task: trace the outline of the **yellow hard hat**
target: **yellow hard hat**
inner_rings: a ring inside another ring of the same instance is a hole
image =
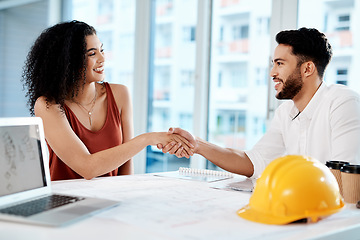
[[[336,179],[329,169],[322,163],[310,157],[306,157],[298,155],[288,155],[274,160],[267,166],[256,183],[252,196],[250,197],[249,204],[237,211],[238,215],[245,219],[257,222],[269,224],[285,224],[304,219],[309,219],[314,222],[339,211],[344,207],[344,203],[339,191],[339,188]]]

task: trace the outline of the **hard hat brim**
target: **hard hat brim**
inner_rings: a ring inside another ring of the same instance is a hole
[[[340,207],[335,209],[329,210],[326,213],[322,213],[321,218],[319,217],[319,213],[315,213],[312,215],[308,215],[298,216],[294,215],[290,216],[277,216],[266,214],[263,213],[265,212],[260,212],[252,208],[248,205],[245,206],[237,211],[237,215],[247,220],[260,223],[276,225],[283,225],[288,224],[295,221],[300,220],[305,218],[320,219],[333,214],[340,211],[344,208],[345,204],[341,199],[341,202]]]

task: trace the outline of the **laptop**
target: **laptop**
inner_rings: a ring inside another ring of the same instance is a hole
[[[41,118],[35,117],[24,117],[22,118],[0,118],[0,220],[19,222],[51,226],[63,226],[85,218],[94,214],[102,210],[117,206],[120,202],[104,199],[76,196],[69,196],[52,193],[48,159],[48,153],[44,135],[43,125]]]

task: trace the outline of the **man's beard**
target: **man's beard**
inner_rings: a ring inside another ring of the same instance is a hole
[[[300,67],[297,67],[289,77],[284,81],[281,79],[280,79],[283,83],[283,87],[281,91],[280,92],[276,94],[276,98],[281,100],[282,99],[293,99],[300,91],[302,89],[303,83],[300,70]]]

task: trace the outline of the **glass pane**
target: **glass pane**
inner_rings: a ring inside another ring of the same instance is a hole
[[[192,119],[194,92],[195,58],[195,35],[197,16],[197,1],[189,0],[156,0],[154,5],[154,25],[152,29],[154,36],[152,48],[153,56],[151,68],[152,73],[149,80],[149,106],[148,131],[167,131],[170,126],[175,127],[180,127],[192,132]],[[175,156],[168,154],[164,154],[155,147],[147,147],[147,172],[156,172],[176,170],[181,166],[184,167],[189,166],[189,159],[184,158],[179,159]]]
[[[209,120],[209,141],[223,147],[229,147],[239,149],[250,149],[265,132],[267,100],[267,91],[270,49],[270,35],[269,26],[271,10],[271,1],[265,0],[213,0],[211,48],[210,87]],[[209,168],[215,167],[210,162]]]
[[[104,47],[106,61],[105,68],[106,76],[105,81],[112,83],[118,83],[126,85],[131,93],[133,90],[134,49],[135,21],[135,5],[136,1],[130,0],[95,0],[91,1],[85,0],[72,0],[69,8],[71,19],[83,21],[93,26],[97,31],[98,36]]]
[[[325,73],[324,79],[327,84],[332,84],[334,83],[347,85],[351,88],[359,92],[360,92],[360,82],[358,78],[357,68],[360,64],[360,42],[355,40],[359,33],[359,26],[360,22],[358,17],[360,13],[360,1],[356,0],[321,0],[317,1],[305,0],[299,0],[298,19],[299,27],[313,27],[324,33],[327,37],[333,49],[333,57],[326,70]],[[308,8],[309,4],[311,4],[312,8]]]
[[[23,89],[22,74],[25,61],[29,51],[35,40],[44,29],[48,27],[48,21],[50,14],[48,10],[51,4],[50,1],[0,1],[0,117],[18,117],[31,116],[27,104],[26,89]]]

